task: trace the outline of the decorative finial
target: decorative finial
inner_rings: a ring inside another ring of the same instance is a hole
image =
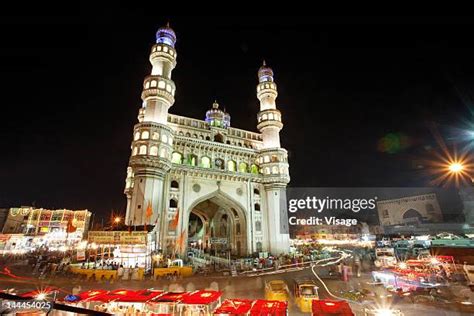
[[[217,100],[214,100],[213,106],[212,104],[213,109],[217,109],[219,107],[219,103],[218,105]]]
[[[170,24],[169,21],[167,21],[166,26],[168,28],[170,28]]]
[[[263,60],[263,66],[266,66],[266,62],[267,61]]]

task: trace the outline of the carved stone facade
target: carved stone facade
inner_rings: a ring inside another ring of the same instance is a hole
[[[134,127],[125,192],[127,199],[126,224],[131,225],[152,225],[157,248],[166,253],[173,252],[184,253],[187,247],[230,252],[239,256],[261,251],[267,251],[277,254],[289,251],[289,232],[281,227],[287,220],[282,201],[286,201],[285,189],[289,179],[287,151],[280,147],[279,132],[282,128],[281,113],[276,109],[275,100],[277,96],[276,85],[273,81],[273,71],[264,64],[258,71],[257,97],[260,101],[260,111],[257,115],[259,133],[252,132],[230,127],[230,114],[222,110],[217,102],[213,103],[204,121],[167,113],[173,104],[176,87],[171,78],[171,73],[176,64],[177,53],[174,47],[176,36],[173,30],[167,26],[159,29],[157,33],[157,42],[152,48],[150,59],[153,66],[152,74],[145,78],[142,95],[143,105],[139,111],[138,122]]]
[[[377,202],[377,206],[379,217],[379,221],[382,226],[400,225],[426,222],[431,223],[442,221],[442,213],[435,193],[427,194],[414,196],[410,196],[396,199],[379,201]]]

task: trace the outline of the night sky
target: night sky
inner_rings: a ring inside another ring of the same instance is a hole
[[[104,216],[112,210],[124,212],[126,200],[123,192],[133,127],[137,120],[143,78],[150,73],[149,54],[157,28],[168,21],[177,34],[178,63],[172,77],[177,87],[176,102],[169,112],[201,119],[215,98],[231,115],[231,126],[256,131],[256,115],[260,106],[256,97],[257,71],[264,58],[273,69],[279,92],[277,106],[281,110],[285,126],[281,133],[282,144],[289,152],[291,187],[310,186],[427,186],[430,179],[426,164],[418,162],[432,157],[438,147],[433,134],[439,132],[451,147],[455,128],[463,128],[470,122],[474,79],[474,57],[473,26],[467,23],[471,18],[446,18],[428,19],[414,18],[268,17],[190,17],[158,16],[150,13],[162,11],[132,7],[109,7],[104,11],[79,8],[62,17],[14,17],[2,19],[0,59],[1,95],[0,136],[0,208],[27,205],[48,208],[88,209]]]

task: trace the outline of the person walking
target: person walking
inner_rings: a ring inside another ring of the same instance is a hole
[[[357,279],[361,277],[361,260],[359,256],[360,255],[355,255],[354,258],[354,267]]]

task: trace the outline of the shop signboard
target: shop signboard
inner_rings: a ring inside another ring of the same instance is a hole
[[[105,244],[146,244],[147,240],[147,232],[141,232],[133,231],[135,232],[121,231],[90,231],[88,234],[88,243]]]

